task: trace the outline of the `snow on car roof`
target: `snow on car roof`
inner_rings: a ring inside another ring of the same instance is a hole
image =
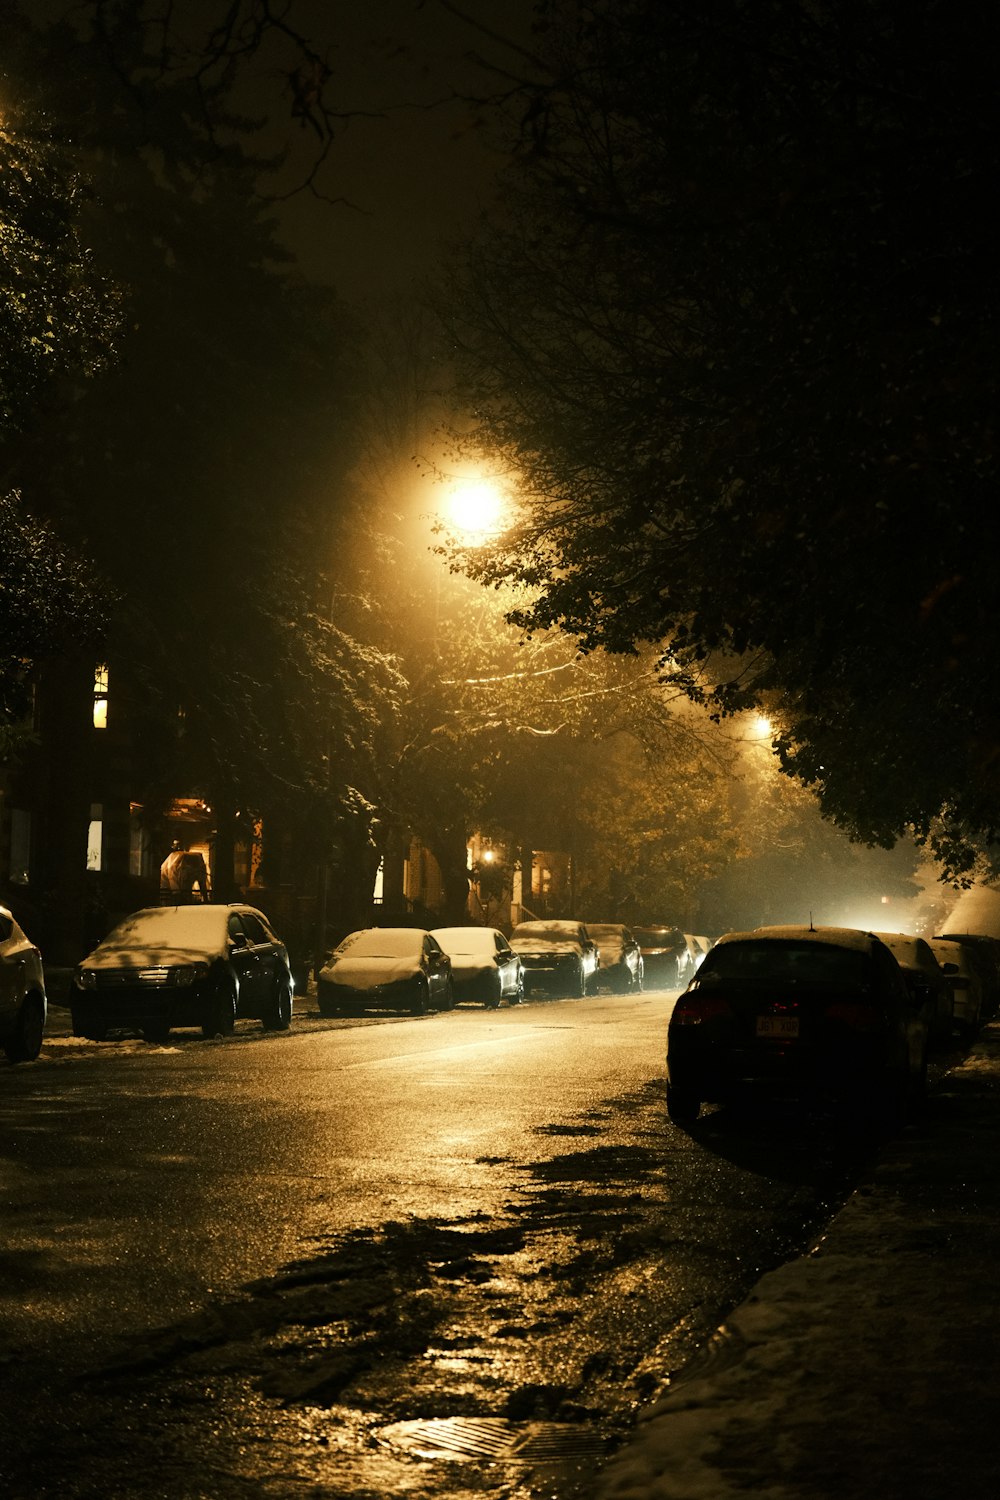
[[[424,935],[424,930],[412,928],[370,928],[357,931],[346,937],[335,952],[342,957],[408,957],[420,952]]]
[[[551,920],[537,920],[520,923],[514,928],[513,935],[522,936],[539,936],[549,934],[559,934],[571,937],[577,937],[582,924],[573,920],[553,919]]]
[[[759,927],[753,930],[727,933],[720,937],[714,946],[739,941],[787,941],[825,943],[864,952],[871,952],[874,934],[858,929],[831,926],[795,925],[774,925]]]
[[[475,926],[460,926],[456,927],[431,929],[431,934],[449,954],[457,955],[487,952],[493,952],[495,945],[494,929]]]

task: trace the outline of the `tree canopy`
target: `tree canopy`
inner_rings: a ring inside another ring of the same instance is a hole
[[[393,671],[380,652],[353,639],[335,610],[334,535],[351,448],[350,360],[356,333],[330,290],[310,288],[290,269],[269,209],[256,191],[259,164],[232,140],[222,144],[205,125],[199,79],[158,65],[149,26],[132,26],[134,7],[84,7],[94,25],[23,27],[7,61],[24,94],[41,95],[64,156],[86,174],[88,189],[73,206],[71,226],[117,291],[120,321],[115,356],[94,380],[76,379],[59,402],[26,401],[19,432],[5,435],[8,472],[32,510],[69,549],[95,556],[118,599],[105,636],[117,683],[127,680],[143,724],[148,801],[185,789],[203,794],[216,808],[274,813],[318,850],[343,818],[361,815],[366,800],[352,790],[371,769],[372,737],[380,713],[392,714]],[[51,301],[61,282],[46,264],[36,269]],[[35,186],[58,223],[61,206],[45,181]],[[74,329],[66,315],[55,331],[69,345]],[[221,84],[212,95],[220,111],[226,94]],[[100,29],[113,23],[113,49]]]
[[[539,5],[541,52],[510,131],[519,148],[501,219],[469,246],[441,301],[461,370],[460,399],[479,414],[470,442],[520,476],[521,518],[491,549],[466,558],[470,574],[484,581],[522,580],[538,592],[517,618],[532,629],[558,625],[592,647],[627,653],[646,641],[661,646],[665,673],[723,713],[766,703],[786,769],[817,791],[826,814],[859,839],[887,844],[911,827],[959,870],[1000,833],[1000,620],[992,589],[1000,516],[995,504],[996,282],[988,212],[999,147],[991,125],[996,17],[991,7],[871,0],[855,5],[728,0],[707,9],[677,0],[556,0]]]

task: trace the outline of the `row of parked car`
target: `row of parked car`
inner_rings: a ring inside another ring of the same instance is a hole
[[[806,1102],[832,1103],[869,1119],[874,1115],[895,1119],[920,1102],[926,1092],[929,1049],[946,1044],[957,1033],[967,1040],[1000,1006],[1000,942],[984,935],[952,934],[926,939],[902,934],[810,926],[776,926],[725,934],[712,947],[674,1006],[667,1030],[667,1109],[676,1124],[692,1125],[705,1102],[731,1103],[752,1091],[787,1092]]]
[[[461,1000],[495,1008],[504,1000],[516,1005],[527,993],[583,997],[605,988],[617,994],[642,991],[648,974],[663,988],[676,988],[694,973],[710,946],[708,939],[692,937],[668,927],[631,930],[621,923],[587,923],[566,919],[543,919],[517,923],[508,939],[497,929],[469,925],[420,931],[403,928],[374,928],[352,933],[340,944],[318,976],[318,1002],[321,1013],[329,1015],[374,1004],[398,1005],[418,1013],[429,1008],[450,1008]]]
[[[567,919],[523,922],[508,939],[497,929],[469,925],[436,929],[372,928],[352,933],[336,948],[316,978],[322,1014],[384,1006],[416,1013],[471,1001],[489,1008],[518,1003],[528,994],[583,996],[604,988],[618,994],[640,991],[648,980],[667,989],[686,986],[671,1018],[672,1060],[668,1062],[670,1113],[689,1120],[701,1105],[762,1069],[783,1078],[856,1048],[900,1060],[909,1048],[908,1087],[920,1090],[928,1048],[946,1042],[956,1031],[967,1037],[1000,1006],[1000,942],[982,936],[946,935],[928,940],[894,933],[852,933],[843,928],[759,929],[749,934],[728,934],[715,945],[667,926],[631,929],[619,923],[583,923]],[[198,1026],[207,1035],[227,1035],[238,1017],[257,1018],[266,1030],[285,1031],[292,1021],[293,980],[287,949],[263,913],[246,904],[149,907],[122,920],[75,972],[69,997],[74,1034],[100,1041],[113,1029],[140,1030],[149,1040],[161,1040],[174,1026]],[[42,957],[9,912],[0,906],[0,1044],[12,1062],[31,1060],[42,1045],[47,1006]],[[854,958],[860,940],[867,954],[866,966]]]

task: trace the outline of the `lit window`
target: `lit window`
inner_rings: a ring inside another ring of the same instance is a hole
[[[103,845],[103,808],[101,804],[92,804],[88,833],[87,863],[86,868],[90,871],[100,871],[102,867]]]
[[[95,668],[94,685],[93,721],[95,728],[106,729],[108,720],[108,683],[109,675],[107,663],[101,663]]]

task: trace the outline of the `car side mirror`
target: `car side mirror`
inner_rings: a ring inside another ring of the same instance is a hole
[[[241,950],[246,949],[249,945],[249,941],[245,933],[237,933],[232,936],[230,940],[230,947],[234,950]]]
[[[946,975],[951,975],[959,973],[959,966],[953,962],[947,961],[941,965],[943,973]]]

